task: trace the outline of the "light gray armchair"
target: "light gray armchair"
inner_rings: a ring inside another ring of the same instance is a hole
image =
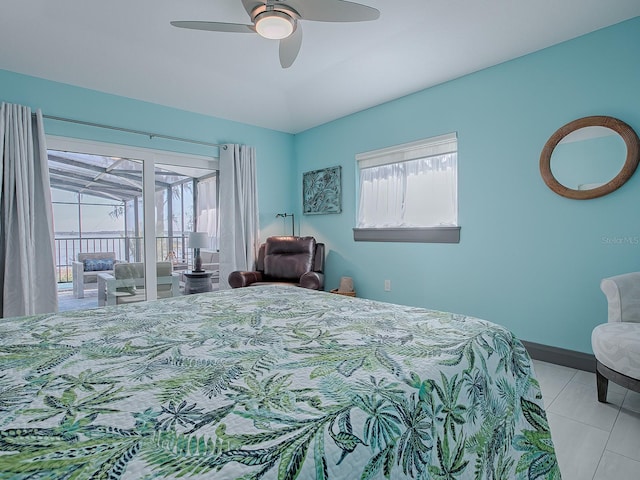
[[[592,346],[597,363],[596,370],[598,397],[599,402],[606,402],[608,382],[610,380],[626,388],[640,392],[640,271],[602,279],[600,286],[608,301],[608,323],[596,326],[592,333]]]
[[[99,306],[124,304],[145,301],[145,272],[144,263],[119,263],[114,266],[113,275],[106,273],[98,273],[98,287],[99,291],[98,300]],[[157,262],[157,298],[166,298],[180,295],[178,274],[172,272],[172,262]]]
[[[219,269],[219,253],[215,251],[205,250],[203,248],[200,252],[202,263],[202,268],[207,271],[212,271],[217,272]]]

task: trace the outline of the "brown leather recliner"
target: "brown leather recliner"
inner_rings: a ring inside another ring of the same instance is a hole
[[[233,288],[246,287],[252,285],[281,283],[295,285],[305,288],[320,290],[324,289],[324,243],[316,243],[314,237],[275,236],[267,238],[265,243],[261,245],[256,263],[256,271],[235,271],[230,274],[228,279],[229,285]]]

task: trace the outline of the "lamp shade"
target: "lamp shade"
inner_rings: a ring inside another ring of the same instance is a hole
[[[205,232],[189,232],[189,248],[205,248],[209,247],[209,235]]]
[[[345,276],[341,277],[339,286],[338,291],[339,292],[343,293],[344,292],[353,292],[354,290],[354,285],[352,277],[348,277]]]

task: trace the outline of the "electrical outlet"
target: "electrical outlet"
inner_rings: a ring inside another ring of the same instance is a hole
[[[391,291],[391,280],[388,280],[388,279],[384,281],[384,290],[387,291]]]

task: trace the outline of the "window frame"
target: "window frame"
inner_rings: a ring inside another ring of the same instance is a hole
[[[447,134],[367,152],[356,154],[356,177],[357,181],[356,198],[356,222],[358,222],[360,203],[360,169],[381,165],[397,163],[451,152],[451,145],[455,140],[455,151],[458,152],[457,143],[457,131]],[[461,228],[458,221],[456,226],[402,227],[353,227],[354,241],[381,242],[439,243],[459,243]]]

